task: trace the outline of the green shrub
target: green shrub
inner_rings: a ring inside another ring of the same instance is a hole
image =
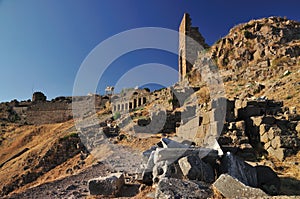
[[[119,119],[121,116],[120,112],[115,112],[113,118],[115,120]]]
[[[66,140],[73,137],[76,138],[78,138],[78,133],[77,132],[73,132],[61,138],[61,140]]]

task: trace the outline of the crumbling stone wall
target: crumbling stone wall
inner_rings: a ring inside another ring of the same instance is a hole
[[[216,109],[219,105],[220,101],[216,100],[210,103],[210,107],[206,111],[200,110],[196,110],[196,106],[190,107],[186,107],[185,111],[189,112],[191,116],[185,115],[188,116],[181,121],[180,126],[176,130],[177,136],[193,142],[197,145],[202,146],[207,146],[207,142],[212,142],[212,139],[217,137],[222,150],[225,152],[229,151],[245,159],[254,160],[259,156],[268,154],[281,160],[300,151],[300,141],[298,136],[300,129],[300,116],[295,113],[283,112],[283,103],[271,100],[251,100],[253,101],[235,99],[237,100],[226,100],[226,110]],[[221,119],[222,111],[226,112],[225,120]],[[218,132],[221,132],[220,136],[218,137]]]
[[[198,27],[192,27],[191,19],[189,15],[190,14],[185,13],[179,27],[179,59],[179,81],[183,81],[192,69],[193,65],[197,59],[198,53],[201,50],[198,45],[194,44],[198,43],[204,48],[208,48],[208,46],[205,42],[205,40],[201,34],[198,30]],[[187,39],[187,36],[193,39],[194,41]]]
[[[1,119],[10,121],[15,122],[31,124],[43,124],[58,123],[67,121],[73,118],[72,107],[72,97],[58,97],[50,101],[42,101],[47,98],[41,93],[34,93],[34,101],[23,101],[21,102],[13,101],[9,103],[2,103],[0,107]],[[82,96],[76,97],[76,100],[84,103],[88,103],[92,102],[95,104],[91,104],[91,107],[95,107],[95,110],[98,111],[105,108],[106,103],[111,99],[107,96],[92,95],[94,96]],[[76,108],[81,109],[84,111],[84,106],[81,107],[79,102]]]

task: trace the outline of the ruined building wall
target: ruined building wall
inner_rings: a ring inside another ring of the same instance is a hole
[[[183,81],[186,77],[191,71],[194,64],[197,58],[199,50],[200,51],[204,49],[202,48],[206,48],[210,47],[205,43],[205,40],[198,30],[198,27],[192,27],[192,23],[189,14],[185,13],[181,22],[179,29],[179,52],[178,50],[179,56],[179,81]],[[193,40],[186,38],[189,37],[193,39]],[[202,47],[198,46],[199,43]]]
[[[43,102],[32,105],[28,108],[26,112],[26,122],[29,124],[46,124],[63,122],[72,119],[72,108],[71,104],[69,104],[62,102]]]

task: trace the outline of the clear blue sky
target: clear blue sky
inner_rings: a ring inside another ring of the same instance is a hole
[[[276,0],[268,1],[254,0],[250,1],[232,0],[211,0],[207,1],[193,0],[72,0],[28,0],[24,1],[10,0],[0,0],[0,101],[9,101],[13,99],[24,100],[31,98],[32,91],[43,91],[50,99],[59,96],[68,96],[72,94],[73,84],[77,71],[84,59],[94,47],[107,38],[120,32],[134,28],[153,26],[177,30],[184,12],[190,13],[194,26],[198,26],[200,31],[206,39],[208,44],[212,44],[221,37],[226,35],[231,27],[240,23],[259,18],[271,16],[281,16],[300,21],[300,0],[288,0],[282,1]],[[170,65],[176,69],[177,56],[162,52],[146,50],[141,52],[133,52],[117,60],[112,68],[125,71],[138,64],[154,62]],[[98,90],[102,92],[105,84],[109,85],[114,83],[120,76],[114,72],[107,71],[106,78]]]

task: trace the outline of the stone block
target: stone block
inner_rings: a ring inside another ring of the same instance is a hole
[[[187,145],[180,143],[176,141],[174,141],[170,139],[166,138],[162,138],[161,141],[161,142],[163,146],[163,148],[187,148],[190,146],[188,145]]]
[[[226,114],[226,110],[225,110],[218,108],[216,109],[212,109],[210,113],[210,122],[220,122],[224,123]]]
[[[273,140],[272,138],[271,144],[274,149],[279,148],[283,148],[298,149],[300,146],[300,142],[298,138],[297,137],[285,136],[275,136]]]
[[[274,157],[281,161],[285,160],[284,159],[292,154],[293,154],[293,150],[284,148],[280,148],[274,149],[271,147],[270,146],[267,150],[267,151],[269,155]]]
[[[155,198],[158,199],[165,199],[186,198],[190,198],[201,199],[208,198],[210,197],[212,192],[211,191],[207,186],[199,184],[194,182],[183,180],[172,178],[162,178],[159,182],[157,187],[156,189]]]
[[[245,108],[247,106],[247,102],[243,100],[238,99],[236,100],[235,101],[235,108],[238,109]]]
[[[239,121],[235,123],[236,125],[236,129],[243,132],[245,131],[245,122],[243,121]]]
[[[88,185],[89,191],[91,195],[103,195],[107,196],[112,195],[117,195],[118,193],[125,183],[124,176],[122,173],[113,173],[108,176],[91,179],[88,181]]]
[[[189,155],[194,154],[198,155],[200,159],[204,157],[210,153],[210,152],[214,150],[206,148],[196,148],[198,149],[190,148],[157,148],[154,154],[154,162],[155,164],[161,161],[175,162],[177,160],[182,157]]]
[[[221,134],[224,126],[224,123],[222,122],[211,122],[209,126],[208,133],[210,135],[215,136],[215,138]]]
[[[260,189],[254,188],[247,186],[241,182],[237,179],[231,176],[226,174],[222,174],[213,184],[213,187],[219,192],[226,198],[254,198],[267,197],[268,195]]]
[[[264,149],[266,150],[271,146],[271,142],[269,141],[270,142],[266,142],[264,145]]]
[[[147,162],[147,164],[143,172],[142,173],[142,182],[147,185],[151,185],[152,183],[153,175],[152,171],[153,173],[154,161],[154,155],[155,151],[152,151]]]
[[[256,187],[257,185],[257,176],[256,169],[250,165],[240,159],[229,152],[227,152],[224,156],[221,161],[220,169],[221,173],[225,173],[237,179],[243,183],[248,186]]]
[[[251,117],[251,121],[252,120],[254,125],[256,126],[260,126],[262,124],[263,118],[262,116],[259,116],[255,117]]]
[[[268,133],[264,133],[264,134],[260,136],[260,141],[264,143],[265,143],[269,142],[269,138]]]
[[[266,124],[261,124],[259,127],[259,134],[262,135],[266,132],[269,131],[269,130],[271,126]]]
[[[210,183],[214,181],[214,172],[211,166],[208,164],[202,161],[198,156],[194,155],[190,155],[182,158],[178,160],[178,163],[182,172],[182,173],[187,179],[191,180],[195,180],[202,181]]]
[[[267,132],[268,138],[269,140],[273,140],[275,136],[274,131],[271,130]]]
[[[223,97],[218,98],[214,99],[213,99],[211,103],[212,110],[213,109],[219,109],[226,110],[227,106],[227,99]]]

